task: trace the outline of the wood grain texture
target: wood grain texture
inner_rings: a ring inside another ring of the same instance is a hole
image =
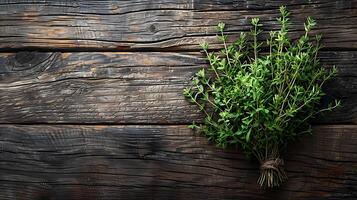
[[[0,125],[0,198],[4,200],[41,199],[193,199],[326,199],[357,199],[357,148],[356,126],[323,126],[315,127],[313,136],[307,136],[300,142],[292,146],[286,157],[287,169],[289,177],[288,183],[277,192],[265,192],[259,189],[255,182],[258,175],[258,166],[248,160],[235,149],[221,150],[208,143],[205,138],[193,133],[184,126],[84,126],[58,125],[54,126],[38,125]]]
[[[227,25],[228,34],[237,36],[239,32],[249,30],[251,17],[260,17],[266,29],[277,29],[278,25],[275,19],[278,15],[278,7],[285,4],[292,13],[291,36],[295,37],[303,31],[303,23],[308,15],[316,18],[319,24],[315,31],[324,34],[324,45],[329,48],[357,48],[357,0],[295,0],[289,1],[281,0],[268,2],[263,0],[246,1],[240,0],[154,0],[116,1],[112,0],[96,1],[74,1],[60,0],[44,1],[40,0],[28,1],[13,0],[13,1],[0,1],[0,50],[23,49],[56,49],[80,51],[93,49],[97,51],[106,50],[151,49],[163,50],[198,49],[198,43],[205,39],[212,43],[211,47],[217,47],[215,25],[223,20]]]
[[[21,52],[17,53],[0,53],[0,123],[95,123],[166,124],[184,124],[202,120],[202,116],[194,105],[190,104],[182,95],[183,88],[189,86],[191,78],[199,68],[207,65],[200,53],[174,53],[152,52],[132,53],[128,52],[116,53],[100,53],[94,52],[88,53],[54,53]],[[357,101],[357,67],[357,52],[322,52],[320,56],[323,63],[338,66],[340,70],[339,77],[327,84],[325,90],[327,95],[322,102],[323,106],[335,98],[342,99],[343,107],[338,110],[319,117],[315,122],[322,123],[357,123],[356,105]]]
[[[203,59],[197,58],[197,54],[159,53],[44,53],[24,52],[12,54],[1,54],[0,63],[4,63],[1,67],[3,71],[0,76],[0,103],[0,121],[4,123],[10,122],[19,123],[23,122],[32,123],[44,122],[53,123],[181,123],[186,122],[190,119],[199,119],[200,115],[196,107],[185,100],[182,94],[182,89],[188,84],[191,77],[204,63]]]

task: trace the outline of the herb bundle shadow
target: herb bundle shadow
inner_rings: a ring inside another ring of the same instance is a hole
[[[258,17],[251,20],[252,28],[250,33],[241,33],[239,38],[231,44],[227,44],[228,36],[224,34],[225,23],[219,23],[217,27],[218,39],[222,42],[224,47],[218,52],[208,52],[209,44],[204,41],[201,46],[209,62],[209,68],[199,70],[193,78],[191,86],[184,89],[184,95],[202,111],[205,115],[204,123],[199,125],[193,123],[190,127],[204,133],[208,138],[219,146],[224,147],[238,144],[247,156],[257,159],[260,163],[260,176],[257,181],[262,188],[270,188],[277,187],[287,180],[287,175],[284,169],[284,163],[281,153],[290,141],[305,133],[312,132],[308,121],[320,112],[332,110],[340,105],[340,101],[336,100],[325,108],[320,108],[319,103],[323,95],[322,86],[325,82],[335,76],[337,71],[334,66],[330,71],[320,65],[317,55],[320,47],[321,35],[311,36],[310,31],[317,23],[309,16],[304,24],[305,32],[301,37],[293,41],[288,37],[289,19],[289,13],[284,6],[280,6],[280,15],[277,19],[281,30],[269,32],[269,36],[265,43],[258,40],[258,36],[262,33],[261,24]],[[260,53],[262,45],[266,46],[266,53]]]

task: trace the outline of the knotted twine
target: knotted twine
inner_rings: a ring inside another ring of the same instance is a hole
[[[280,168],[284,165],[284,161],[283,160],[279,158],[274,158],[276,159],[268,159],[262,162],[261,167],[260,165],[260,170],[262,171],[271,169],[272,170],[279,172],[280,171],[279,168]]]

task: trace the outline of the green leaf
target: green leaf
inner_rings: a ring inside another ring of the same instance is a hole
[[[209,47],[209,45],[205,40],[204,42],[200,43],[200,47],[204,50],[207,51]]]
[[[205,77],[205,70],[203,69],[201,69],[196,73],[197,77],[201,77],[199,78]]]
[[[195,130],[199,128],[200,127],[196,125],[194,121],[191,125],[188,125],[188,129],[189,127],[190,129]]]
[[[189,88],[184,88],[183,92],[184,96],[189,97],[191,96],[191,89]]]
[[[252,18],[251,20],[251,24],[254,26],[258,26],[259,24],[259,20],[261,19],[257,18]]]
[[[225,23],[221,22],[219,23],[218,24],[216,28],[218,32],[223,32],[225,28]]]
[[[249,131],[247,133],[245,138],[246,142],[249,142],[250,141],[251,129],[249,129]]]

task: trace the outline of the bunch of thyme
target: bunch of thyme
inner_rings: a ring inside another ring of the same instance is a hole
[[[189,127],[200,130],[210,139],[222,147],[238,144],[247,155],[256,158],[260,163],[260,175],[258,182],[262,188],[270,188],[280,186],[287,178],[281,153],[286,146],[288,142],[304,133],[311,131],[309,120],[317,114],[327,110],[331,110],[339,105],[341,101],[336,101],[325,108],[320,108],[319,103],[324,93],[321,88],[325,82],[337,74],[335,66],[330,71],[321,66],[317,57],[318,52],[321,47],[320,43],[321,35],[310,36],[310,31],[317,24],[310,16],[304,24],[305,33],[295,41],[288,38],[289,18],[289,13],[284,6],[281,6],[278,21],[281,27],[279,31],[270,31],[266,44],[258,40],[258,36],[262,33],[261,24],[258,17],[251,20],[252,28],[249,34],[241,33],[239,38],[231,44],[227,45],[228,37],[224,33],[225,23],[219,23],[217,27],[219,40],[222,41],[224,47],[218,52],[208,52],[209,45],[205,42],[200,45],[205,53],[210,66],[207,70],[204,68],[198,71],[192,82],[192,86],[184,89],[184,95],[202,111],[206,116],[203,124],[199,126],[194,123]],[[260,53],[262,45],[266,46],[268,52]]]

